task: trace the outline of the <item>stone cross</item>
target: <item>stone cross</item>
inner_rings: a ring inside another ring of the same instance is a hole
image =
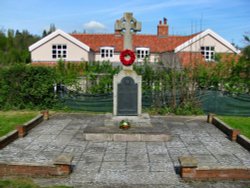
[[[132,34],[138,31],[141,31],[141,22],[137,22],[137,20],[133,17],[133,13],[126,12],[123,17],[119,20],[116,21],[115,26],[115,30],[118,31],[123,32],[124,34],[124,49],[128,49],[133,50],[132,47]]]
[[[137,73],[133,70],[133,66],[127,66],[123,65],[123,69],[118,74],[114,75],[113,80],[113,116],[137,116],[141,115],[142,104],[141,100],[142,96],[141,91],[141,76],[137,75]],[[133,17],[133,13],[124,13],[124,15],[121,19],[116,21],[115,26],[115,31],[122,32],[124,36],[124,44],[123,48],[133,51],[132,38],[134,33],[141,30],[141,22],[137,22],[137,20]]]

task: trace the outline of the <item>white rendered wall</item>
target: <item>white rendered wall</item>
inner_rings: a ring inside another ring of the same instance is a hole
[[[115,53],[113,57],[109,58],[108,57],[102,58],[100,54],[101,53],[95,53],[94,58],[95,61],[108,61],[113,62],[115,63],[120,62],[120,53]],[[149,60],[149,62],[157,62],[159,59],[159,54],[154,53],[150,53]],[[141,59],[137,59],[136,57],[135,62],[142,62],[145,60]]]
[[[90,57],[91,58],[88,52],[77,45],[68,40],[60,35],[56,36],[56,37],[42,45],[35,49],[31,52],[31,57],[33,62],[38,61],[56,61],[59,59],[53,59],[52,56],[52,45],[55,44],[66,44],[67,46],[67,58],[64,59],[67,61],[89,61]]]
[[[193,43],[182,50],[180,51],[183,52],[199,52],[201,46],[214,46],[215,48],[215,52],[218,53],[234,53],[233,51],[224,45],[219,41],[210,35],[206,35],[206,36]]]

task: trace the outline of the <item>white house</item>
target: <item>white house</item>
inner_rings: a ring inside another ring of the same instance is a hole
[[[123,48],[123,36],[117,31],[111,34],[68,34],[59,29],[35,43],[28,48],[31,53],[32,64],[39,64],[43,65],[54,64],[61,59],[67,62],[78,62],[103,61],[108,60],[111,62],[119,62],[119,55]],[[133,34],[133,48],[136,55],[136,61],[142,61],[147,57],[150,63],[159,60],[161,54],[165,52],[173,52],[178,54],[182,57],[184,63],[188,63],[188,54],[195,54],[207,61],[214,61],[216,53],[223,54],[237,54],[241,52],[227,41],[210,29],[201,32],[186,36],[169,35],[169,27],[165,18],[164,21],[160,21],[157,27],[157,34],[148,35],[142,34]]]

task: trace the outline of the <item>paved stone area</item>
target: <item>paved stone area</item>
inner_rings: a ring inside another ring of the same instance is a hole
[[[211,124],[206,124],[206,117],[167,117],[155,116],[151,117],[152,124],[164,126],[171,132],[171,140],[166,142],[104,142],[84,141],[83,137],[84,129],[90,125],[103,125],[104,115],[64,114],[58,114],[53,116],[50,120],[43,122],[35,128],[25,137],[17,140],[0,151],[0,161],[22,162],[51,163],[56,156],[63,153],[72,154],[74,157],[73,163],[74,167],[73,173],[68,177],[64,178],[40,179],[35,180],[42,185],[58,184],[69,185],[76,187],[246,187],[250,186],[250,181],[240,182],[186,182],[182,181],[178,174],[179,166],[178,157],[187,155],[191,155],[197,157],[200,166],[233,167],[245,167],[250,168],[250,153],[235,142],[228,140],[224,134]]]

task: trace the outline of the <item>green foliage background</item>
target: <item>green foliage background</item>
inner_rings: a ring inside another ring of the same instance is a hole
[[[9,29],[6,31],[2,29],[1,31],[0,29],[0,67],[18,63],[29,63],[30,61],[30,54],[28,50],[28,47],[40,39],[40,37],[35,35],[30,34],[26,29],[21,32],[18,30],[15,31],[11,29]]]
[[[60,60],[56,67],[34,67],[26,64],[30,62],[30,54],[27,47],[41,38],[39,36],[31,35],[28,31],[0,30],[0,109],[49,108],[61,107],[60,101],[53,91],[54,84],[60,84],[68,86],[74,91],[91,95],[112,93],[112,85],[113,75],[119,72],[120,67],[113,67],[110,62],[98,62],[66,63]],[[142,75],[142,85],[144,101],[148,102],[150,110],[156,113],[197,114],[201,113],[199,101],[195,98],[197,90],[202,89],[206,90],[210,89],[226,91],[236,95],[240,93],[250,93],[250,43],[249,36],[245,36],[247,45],[242,51],[240,58],[236,61],[233,59],[226,60],[217,55],[215,63],[210,63],[190,62],[191,66],[184,67],[176,66],[179,62],[174,55],[168,54],[168,59],[172,57],[173,62],[168,62],[148,63],[146,60],[143,65],[135,65],[134,68],[138,74]],[[86,83],[86,87],[83,91],[80,85],[80,79],[84,79]],[[51,32],[56,28],[52,27]],[[44,36],[48,34],[44,32]]]
[[[51,108],[57,103],[57,99],[53,92],[53,86],[56,82],[57,77],[53,69],[45,67],[36,67],[19,64],[14,66],[7,67],[0,69],[0,109],[13,109],[36,108]]]

